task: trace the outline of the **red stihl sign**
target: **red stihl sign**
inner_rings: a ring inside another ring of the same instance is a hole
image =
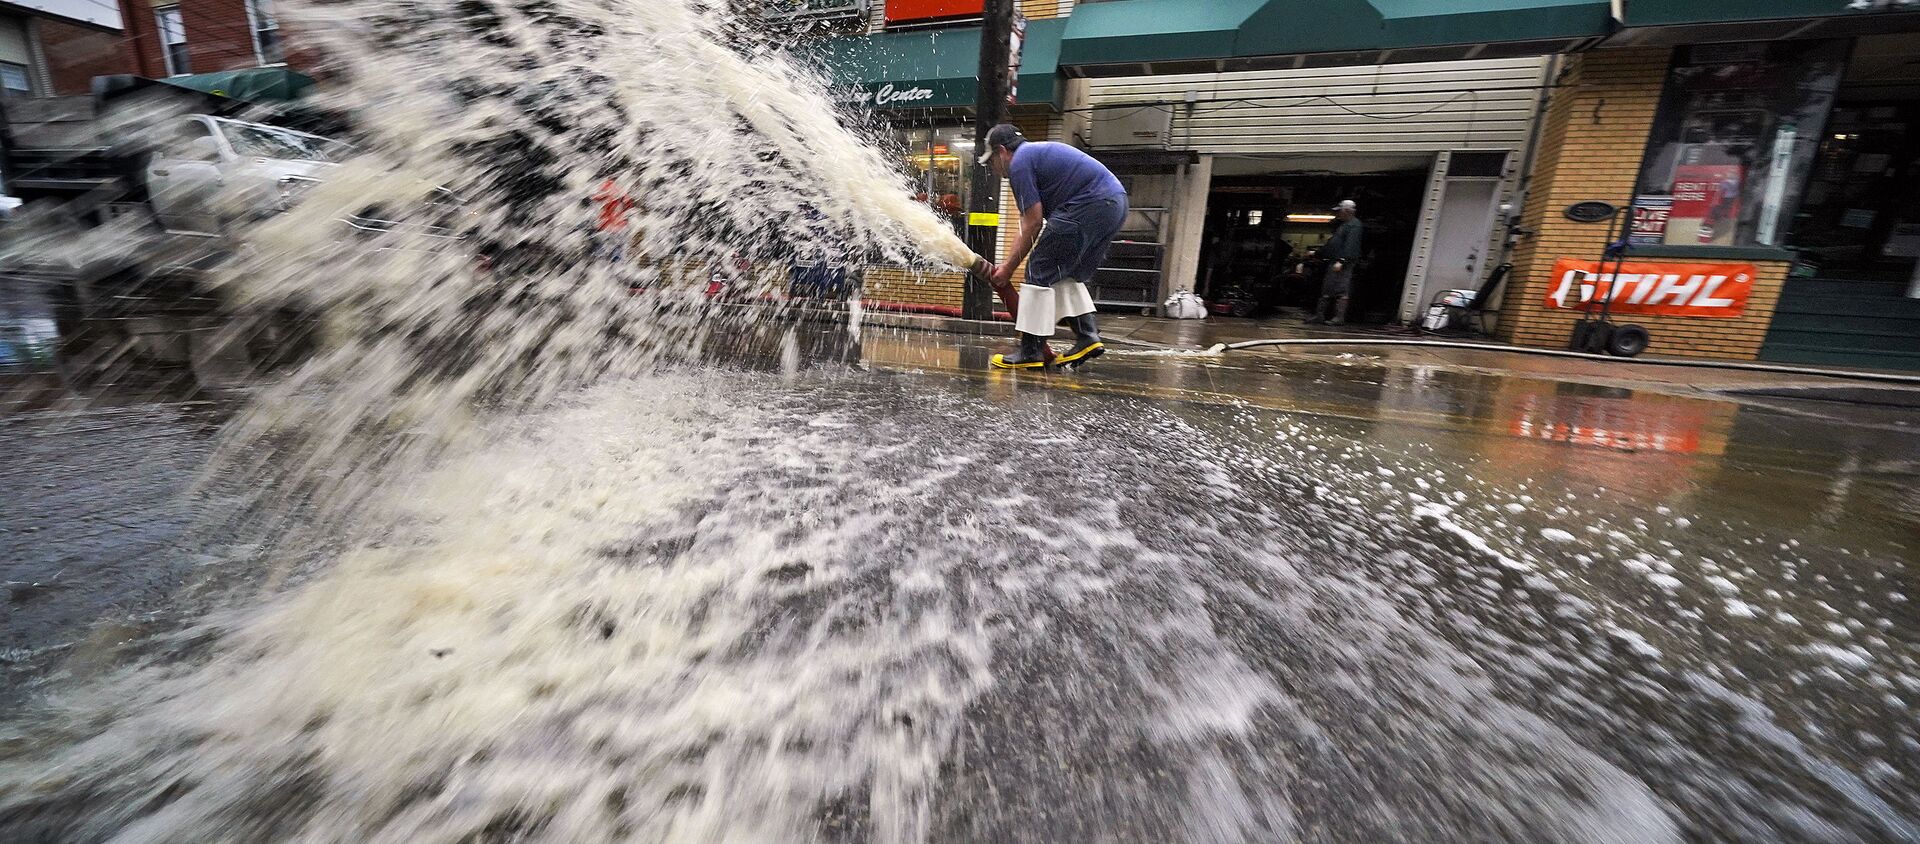
[[[1548,307],[1567,309],[1598,309],[1603,299],[1610,299],[1612,314],[1653,314],[1694,317],[1729,318],[1741,316],[1751,294],[1757,271],[1751,264],[1710,265],[1627,262],[1620,265],[1617,279],[1612,272],[1602,274],[1596,262],[1562,259],[1556,263],[1545,301]],[[1606,269],[1614,269],[1612,262],[1607,262]]]
[[[886,0],[885,17],[888,23],[928,20],[982,15],[984,10],[984,0]]]

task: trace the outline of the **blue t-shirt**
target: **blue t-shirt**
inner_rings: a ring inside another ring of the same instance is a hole
[[[1009,169],[1009,179],[1018,207],[1024,212],[1039,200],[1049,215],[1076,203],[1124,195],[1125,189],[1116,177],[1103,165],[1081,150],[1065,143],[1028,141],[1014,150]]]

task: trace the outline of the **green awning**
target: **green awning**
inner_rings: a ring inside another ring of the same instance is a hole
[[[261,67],[238,70],[170,77],[160,80],[168,84],[248,102],[283,102],[297,100],[315,83],[311,77],[284,67]]]
[[[1061,45],[1061,65],[1069,67],[1140,65],[1221,62],[1268,57],[1352,53],[1351,65],[1383,61],[1389,51],[1416,51],[1420,59],[1450,58],[1446,48],[1455,48],[1465,58],[1495,44],[1520,44],[1540,54],[1559,52],[1608,34],[1613,30],[1609,0],[1163,0],[1114,0],[1076,6]]]
[[[1789,19],[1812,19],[1840,16],[1855,16],[1907,11],[1911,8],[1900,2],[1865,0],[1865,7],[1855,9],[1852,0],[1634,0],[1627,6],[1626,21],[1628,26],[1659,26]]]
[[[1444,46],[1581,40],[1606,36],[1614,30],[1610,3],[1599,0],[1447,0],[1443,4],[1424,0],[1371,0],[1371,5],[1381,10],[1389,36],[1385,47],[1399,49]]]
[[[976,104],[981,29],[965,28],[884,33],[827,40],[813,51],[845,98],[874,109],[963,108]],[[1031,20],[1024,45],[1017,94],[1021,103],[1059,103],[1061,88],[1057,80],[1061,39],[1068,24],[1066,19]]]
[[[1070,17],[1060,49],[1060,63],[1065,66],[1136,63],[1232,57],[1234,40],[1240,27],[1256,12],[1266,5],[1269,0],[1114,0],[1110,2],[1077,4]]]

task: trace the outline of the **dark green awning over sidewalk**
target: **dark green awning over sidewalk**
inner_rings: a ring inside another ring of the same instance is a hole
[[[1381,12],[1387,37],[1383,46],[1388,49],[1546,41],[1603,37],[1614,30],[1610,3],[1599,0],[1420,0],[1369,0],[1369,4]]]
[[[1060,60],[1064,65],[1114,64],[1225,58],[1235,56],[1234,45],[1239,29],[1270,0],[1119,0],[1076,5],[1062,42]]]
[[[1551,53],[1606,36],[1614,29],[1608,0],[1113,0],[1076,6],[1061,45],[1060,64],[1070,67],[1105,66],[1119,67],[1337,53],[1381,53],[1398,50],[1425,51],[1421,59],[1460,57],[1487,49],[1488,45],[1521,43],[1533,52]],[[1435,48],[1458,48],[1462,56],[1444,55]]]
[[[237,70],[171,77],[160,80],[168,84],[248,102],[284,102],[296,100],[315,84],[311,77],[284,67],[260,67]]]
[[[846,97],[870,108],[888,110],[923,108],[964,108],[973,106],[977,97],[980,32],[979,28],[922,30],[830,39],[814,51]],[[1058,106],[1061,89],[1057,79],[1061,39],[1069,23],[1064,19],[1030,21],[1024,46],[1017,93],[1020,103],[1050,103]]]
[[[1852,0],[1634,0],[1627,6],[1626,23],[1630,26],[1658,26],[1789,19],[1814,19],[1839,16],[1854,16],[1915,10],[1912,4],[1887,0],[1869,0],[1860,8],[1855,8]]]
[[[1633,0],[1626,7],[1625,30],[1608,40],[1608,46],[1666,46],[1734,40],[1747,41],[1838,38],[1920,31],[1920,4],[1899,0],[1779,0]]]
[[[1750,38],[1830,36],[1920,29],[1920,3],[1874,0],[1856,9],[1853,0],[1630,0],[1624,23],[1614,20],[1611,0],[1107,0],[1077,3],[1068,18],[1031,21],[1019,85],[1019,101],[1060,103],[1059,75],[1116,76],[1548,55],[1584,49],[1602,43],[1615,46],[1671,42],[1698,28],[1751,27]],[[848,96],[873,109],[964,108],[975,102],[979,28],[903,31],[834,39],[814,48]]]

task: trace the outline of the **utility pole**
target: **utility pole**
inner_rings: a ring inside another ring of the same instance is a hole
[[[986,138],[992,127],[1006,121],[1008,112],[1010,51],[1016,0],[985,0],[981,36],[977,97],[975,105],[976,131],[968,219],[968,245],[974,252],[991,261],[997,261],[997,240],[999,231],[1000,181],[989,166],[979,164],[977,156],[988,150]],[[992,318],[994,294],[987,282],[969,273],[966,279],[961,313],[966,319],[986,320]]]

